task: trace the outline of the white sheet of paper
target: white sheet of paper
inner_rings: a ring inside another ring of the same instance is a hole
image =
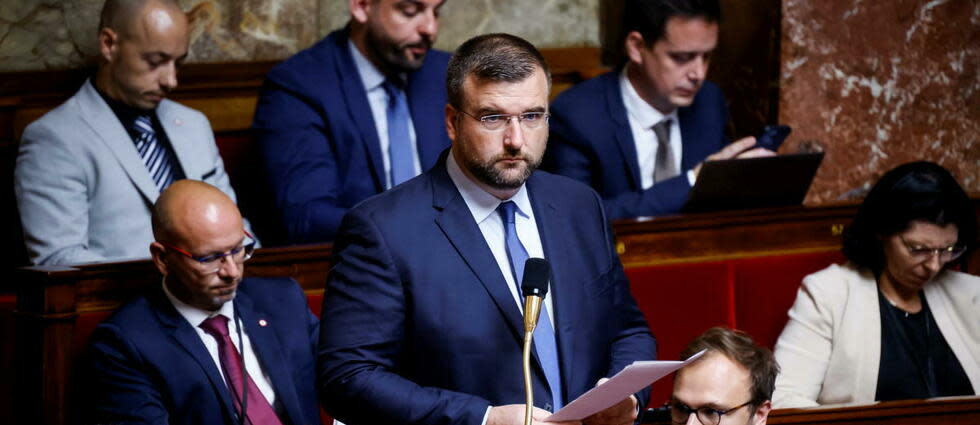
[[[702,350],[684,361],[637,361],[628,366],[604,383],[588,391],[545,420],[549,422],[578,421],[612,406],[654,382],[702,356],[706,350]]]

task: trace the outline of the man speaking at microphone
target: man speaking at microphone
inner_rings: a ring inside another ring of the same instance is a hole
[[[379,424],[522,424],[525,410],[521,359],[524,326],[519,288],[526,259],[539,257],[551,262],[552,277],[535,335],[532,365],[536,423],[634,361],[655,359],[655,341],[632,297],[599,198],[589,187],[566,178],[535,171],[547,144],[550,73],[540,53],[529,42],[506,34],[490,34],[473,38],[459,47],[449,64],[447,83],[449,103],[445,109],[445,121],[452,145],[431,170],[352,209],[344,218],[334,249],[334,263],[325,294],[318,357],[318,383],[321,401],[331,415],[349,425]],[[583,421],[587,424],[630,424],[636,419],[637,407],[645,405],[649,393],[645,390]]]

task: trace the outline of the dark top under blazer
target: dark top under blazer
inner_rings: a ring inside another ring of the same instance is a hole
[[[728,118],[724,97],[720,89],[711,82],[705,81],[691,105],[678,109],[682,142],[681,174],[643,190],[634,139],[621,93],[619,81],[620,71],[612,71],[568,89],[555,99],[551,107],[550,136],[543,169],[579,180],[589,185],[599,193],[611,219],[664,215],[678,212],[686,201],[691,187],[685,173],[729,142],[724,133]]]
[[[345,211],[360,201],[384,190],[386,181],[380,144],[366,92],[349,49],[347,32],[342,30],[333,32],[323,40],[278,65],[269,72],[260,94],[253,124],[254,134],[260,146],[268,183],[285,226],[288,241],[293,243],[332,241]],[[421,69],[408,74],[406,92],[416,136],[420,164],[423,171],[431,167],[441,152],[450,145],[444,122],[444,109],[447,102],[445,83],[449,54],[433,50],[427,54]]]
[[[85,423],[201,424],[237,424],[230,391],[222,379],[221,373],[195,329],[177,311],[160,288],[126,305],[97,327],[92,336],[80,370],[79,405]],[[269,378],[284,416],[284,424],[320,424],[319,408],[314,381],[314,352],[319,331],[318,321],[309,310],[304,293],[292,279],[248,278],[241,282],[234,303],[257,356]],[[260,326],[258,320],[264,320],[267,326]]]
[[[335,247],[335,257],[324,300],[324,315],[318,357],[318,383],[322,403],[331,415],[350,425],[385,423],[418,424],[480,424],[489,405],[524,403],[521,355],[523,320],[519,309],[484,238],[463,199],[448,175],[444,160],[430,171],[355,207],[345,216]],[[564,399],[572,400],[594,387],[599,378],[610,376],[636,360],[654,360],[657,346],[632,296],[597,194],[579,182],[537,171],[526,182],[544,252],[554,271],[551,285]],[[543,371],[534,359],[535,404],[542,407],[552,402]],[[648,401],[648,390],[636,395],[642,407]]]

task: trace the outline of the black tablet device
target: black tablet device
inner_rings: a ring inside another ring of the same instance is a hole
[[[681,212],[699,212],[801,205],[824,155],[821,151],[817,153],[791,154],[754,158],[707,161],[703,164],[696,182],[684,207]]]

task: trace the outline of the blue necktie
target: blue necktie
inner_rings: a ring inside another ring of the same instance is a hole
[[[177,179],[173,164],[176,161],[171,151],[159,141],[153,126],[151,117],[147,115],[142,115],[137,117],[133,124],[133,128],[137,134],[135,141],[136,148],[157,188],[162,191]]]
[[[534,344],[540,361],[550,388],[553,402],[553,411],[558,411],[563,405],[556,340],[554,331],[545,305],[542,303],[539,321],[534,331]],[[503,222],[506,248],[518,293],[521,294],[521,280],[523,276],[524,266],[529,256],[516,232],[515,219],[516,204],[510,200],[500,204],[498,211]]]
[[[387,127],[388,133],[391,187],[397,185],[415,176],[415,170],[409,128],[409,113],[406,96],[399,83],[389,79],[384,82],[383,87],[388,96],[387,117]]]

